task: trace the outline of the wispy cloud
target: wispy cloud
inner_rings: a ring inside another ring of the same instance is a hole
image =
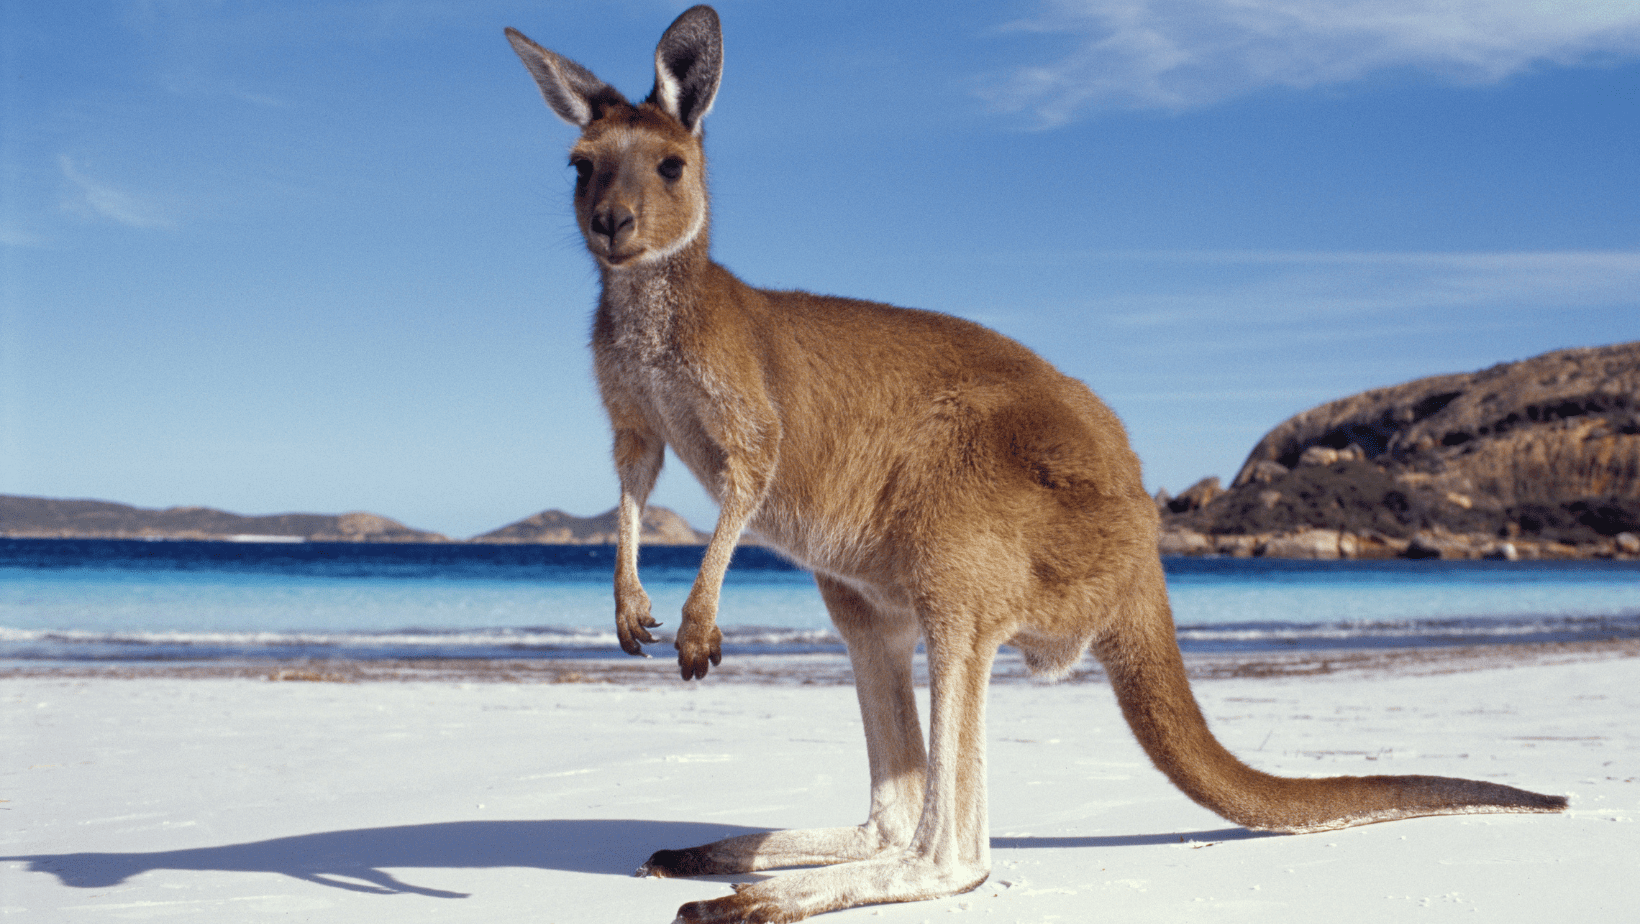
[[[1423,253],[1237,251],[1111,253],[1091,256],[1093,260],[1181,265],[1187,277],[1208,281],[1204,292],[1199,282],[1189,291],[1160,292],[1129,300],[1116,299],[1106,305],[1110,322],[1135,327],[1189,325],[1224,316],[1228,310],[1247,324],[1311,324],[1319,319],[1378,316],[1386,320],[1433,311],[1444,313],[1525,309],[1546,311],[1631,305],[1640,310],[1640,251],[1592,251]]]
[[[1640,4],[1616,0],[1310,0],[1046,0],[1040,15],[1007,25],[1009,32],[1069,37],[1074,48],[1058,60],[998,75],[979,92],[999,110],[1027,114],[1046,128],[1102,108],[1186,110],[1270,87],[1308,88],[1352,82],[1383,71],[1413,69],[1461,82],[1489,83],[1546,63],[1563,65],[1640,56]]]
[[[61,155],[58,161],[60,170],[67,185],[67,191],[62,204],[65,210],[86,216],[109,220],[128,227],[143,229],[165,229],[175,227],[175,222],[161,205],[149,199],[120,189],[86,175],[68,155]]]

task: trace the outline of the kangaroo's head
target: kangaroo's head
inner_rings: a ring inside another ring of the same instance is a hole
[[[513,29],[506,29],[508,39],[534,77],[548,105],[562,118],[583,132],[569,154],[577,175],[574,201],[578,223],[591,252],[603,266],[613,269],[665,259],[704,237],[709,213],[701,125],[715,98],[722,67],[721,33],[717,13],[705,5],[686,10],[665,32],[655,52],[656,78],[650,97],[636,106],[581,65],[539,46]]]

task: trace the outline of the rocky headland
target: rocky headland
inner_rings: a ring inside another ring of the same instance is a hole
[[[1175,497],[1160,492],[1164,554],[1331,558],[1640,558],[1640,342],[1603,347],[1562,350],[1472,373],[1436,376],[1355,395],[1303,412],[1275,427],[1255,446],[1227,489],[1209,477]]]

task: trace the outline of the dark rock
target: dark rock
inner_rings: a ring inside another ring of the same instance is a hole
[[[1607,497],[1603,498],[1579,498],[1555,504],[1525,504],[1506,508],[1504,531],[1514,535],[1530,535],[1561,542],[1586,543],[1601,537],[1615,538],[1621,534],[1640,531],[1640,498]]]
[[[1248,479],[1250,483],[1266,484],[1283,477],[1289,472],[1289,468],[1271,460],[1264,460],[1255,464],[1252,468]]]
[[[1209,505],[1177,518],[1178,526],[1214,535],[1284,533],[1305,529],[1328,529],[1357,534],[1374,534],[1403,539],[1438,525],[1483,530],[1493,527],[1486,518],[1456,504],[1434,489],[1404,483],[1373,463],[1354,461],[1322,466],[1302,466],[1262,483],[1255,481],[1229,491]]]
[[[1402,557],[1410,559],[1438,559],[1443,557],[1441,547],[1431,544],[1427,544],[1420,539],[1415,538],[1402,553]]]
[[[1164,502],[1161,498],[1165,491],[1159,492],[1158,499],[1170,513],[1186,513],[1206,506],[1224,493],[1218,477],[1210,476],[1199,481],[1179,495]]]

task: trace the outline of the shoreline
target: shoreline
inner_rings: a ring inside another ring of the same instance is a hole
[[[1354,533],[1347,529],[1309,526],[1277,531],[1245,533],[1203,533],[1164,519],[1157,546],[1162,558],[1260,558],[1291,561],[1379,561],[1383,560],[1508,561],[1640,561],[1640,536],[1627,532],[1579,541],[1424,529],[1401,539],[1376,533]],[[353,536],[338,534],[292,535],[280,534],[128,531],[100,533],[56,531],[0,530],[0,541],[188,543],[239,545],[510,547],[539,547],[559,549],[616,548],[613,534],[599,533],[562,542],[479,536],[457,539],[433,533],[418,533],[416,537],[376,534]],[[664,535],[644,537],[640,547],[705,550],[705,543]],[[750,535],[742,537],[737,546],[779,553]]]
[[[299,658],[293,659],[9,662],[0,664],[0,680],[27,678],[136,680],[153,679],[236,679],[346,683],[386,683],[617,684],[642,687],[685,686],[664,649],[657,649],[655,656],[563,659],[430,659],[374,660]],[[1343,675],[1429,676],[1503,668],[1575,664],[1640,657],[1640,638],[1588,641],[1429,647],[1310,649],[1299,651],[1184,653],[1190,680],[1197,682],[1231,679]],[[731,655],[707,677],[707,683],[815,686],[849,686],[853,680],[847,657],[841,654]],[[992,671],[992,685],[1030,684],[1035,686],[1104,684],[1106,675],[1090,655],[1059,682],[1031,679],[1018,653],[1003,649]],[[917,658],[917,685],[927,686],[925,666],[920,652]]]

